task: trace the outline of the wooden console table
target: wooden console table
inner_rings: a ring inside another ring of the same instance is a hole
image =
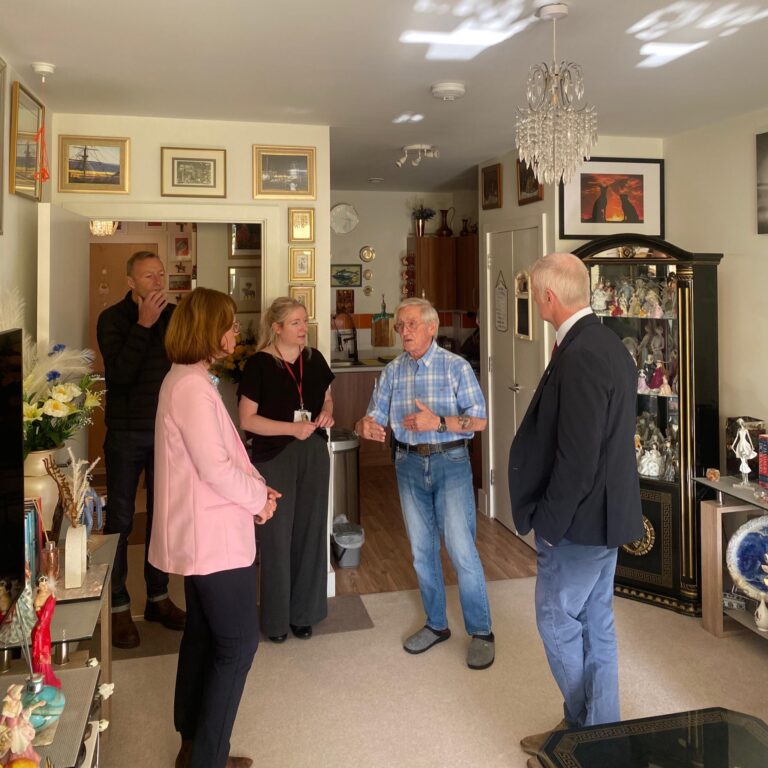
[[[700,507],[702,612],[702,624],[706,630],[718,638],[747,628],[763,636],[767,636],[756,629],[753,617],[749,611],[734,609],[723,610],[723,570],[724,566],[723,521],[724,516],[737,513],[755,515],[768,513],[768,502],[755,497],[751,489],[733,486],[741,479],[733,477],[722,477],[718,482],[696,477],[696,482],[717,491],[716,500],[702,501]]]

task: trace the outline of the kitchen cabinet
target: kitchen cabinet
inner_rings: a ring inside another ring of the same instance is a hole
[[[478,237],[476,233],[455,238],[456,284],[456,300],[454,309],[461,311],[476,312],[479,306],[479,260]]]
[[[454,310],[456,302],[456,238],[448,237],[409,237],[407,241],[407,266],[408,278],[407,287],[409,296],[426,297],[438,310]]]

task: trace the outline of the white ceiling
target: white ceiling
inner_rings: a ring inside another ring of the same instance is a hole
[[[377,189],[446,191],[476,186],[473,166],[513,148],[515,106],[523,103],[528,66],[551,58],[551,24],[533,19],[537,0],[121,0],[1,0],[0,5],[0,51],[53,112],[160,116],[243,121],[330,125],[332,189],[365,189],[371,176],[384,177]],[[662,137],[768,106],[768,0],[572,0],[570,16],[558,23],[558,58],[579,62],[584,68],[587,101],[597,107],[599,134]],[[468,59],[427,60],[428,44],[400,42],[406,30],[455,35],[464,29],[512,35]],[[645,44],[706,44],[659,68],[639,68]],[[395,168],[402,145],[426,142],[440,148],[440,158]],[[430,85],[443,79],[465,83],[468,95],[452,104],[431,97]],[[34,60],[56,63],[56,74],[42,88],[30,65]],[[407,110],[425,115],[419,124],[393,124],[393,119]]]

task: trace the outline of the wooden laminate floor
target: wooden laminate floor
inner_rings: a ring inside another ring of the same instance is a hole
[[[414,589],[418,588],[409,545],[402,517],[394,468],[390,465],[378,467],[362,467],[360,474],[361,521],[365,534],[365,542],[362,550],[360,566],[355,569],[336,568],[336,594],[366,594]],[[478,550],[484,566],[486,580],[490,581],[524,577],[535,575],[535,553],[500,523],[478,514],[477,536]],[[442,547],[442,561],[446,584],[453,585],[457,583],[456,575]]]

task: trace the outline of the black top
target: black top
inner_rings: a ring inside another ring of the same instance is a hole
[[[244,396],[258,404],[258,415],[278,421],[294,422],[294,412],[301,407],[297,383],[301,383],[305,410],[310,411],[313,420],[317,417],[323,405],[327,389],[335,377],[321,353],[314,349],[309,350],[305,348],[302,352],[303,364],[303,379],[298,357],[294,363],[284,363],[267,352],[258,352],[247,361],[238,390],[238,397]],[[263,436],[246,432],[246,437],[251,439],[251,457],[254,462],[266,461],[276,456],[295,438],[287,435]],[[326,440],[325,429],[319,429],[315,432]],[[286,365],[293,371],[293,378],[289,372]]]
[[[108,429],[123,431],[154,431],[156,411],[161,384],[170,367],[164,345],[165,333],[175,304],[167,304],[156,322],[149,329],[138,324],[138,306],[129,291],[122,301],[106,309],[100,314],[97,324],[97,340],[104,362],[107,394],[105,400],[105,421]]]

